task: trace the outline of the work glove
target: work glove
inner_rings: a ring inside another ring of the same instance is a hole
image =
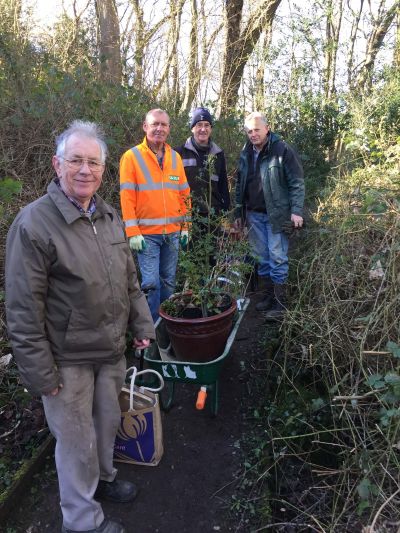
[[[139,253],[143,252],[146,248],[146,243],[144,238],[142,235],[138,235],[129,238],[129,245],[131,249],[131,250],[135,251]]]
[[[187,246],[189,239],[189,234],[187,230],[182,230],[180,234],[180,243],[181,247],[185,249]]]

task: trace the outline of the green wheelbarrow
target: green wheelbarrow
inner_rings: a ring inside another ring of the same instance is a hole
[[[161,374],[165,382],[165,386],[163,391],[160,395],[160,404],[163,410],[168,411],[172,406],[176,382],[198,384],[201,386],[196,406],[199,410],[203,407],[206,394],[209,399],[209,406],[212,416],[216,416],[218,411],[218,380],[221,369],[230,352],[242,319],[249,304],[249,298],[246,298],[237,312],[232,329],[226,342],[223,353],[218,358],[211,361],[199,363],[191,362],[186,362],[174,359],[166,360],[161,359],[157,343],[153,343],[144,353],[144,361],[148,367],[157,371]],[[159,326],[160,322],[156,322],[156,328]]]

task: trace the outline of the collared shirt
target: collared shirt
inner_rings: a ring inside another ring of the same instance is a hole
[[[268,135],[266,144],[259,151],[253,144],[248,154],[249,168],[246,185],[245,201],[248,210],[265,213],[266,211],[266,207],[260,171],[260,167],[259,158],[261,162],[261,156],[268,152],[270,144],[270,135]]]
[[[161,170],[163,169],[163,166],[165,154],[165,143],[162,148],[162,152],[160,157],[157,152],[156,152],[149,146],[151,150],[156,156],[157,160]]]
[[[96,201],[94,196],[91,197],[89,204],[88,209],[86,212],[83,208],[74,198],[70,196],[65,192],[61,186],[61,184],[59,178],[55,178],[55,182],[60,189],[63,193],[69,200],[79,211],[81,214],[89,218],[89,220],[96,210]]]

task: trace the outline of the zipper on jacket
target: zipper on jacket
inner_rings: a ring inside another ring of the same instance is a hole
[[[104,255],[102,246],[101,246],[97,237],[98,233],[94,222],[91,217],[89,220],[92,226],[93,232],[96,237],[96,242],[107,276],[112,296],[113,320],[113,324],[115,343],[118,347],[120,339],[119,331],[116,324],[116,319],[117,315],[115,305],[116,307],[116,303],[115,292],[114,287],[112,279],[107,263],[106,259]]]
[[[163,171],[162,180],[162,191],[163,195],[164,213],[164,221],[165,219],[164,226],[164,233],[166,233],[167,217],[166,202],[165,198],[164,179],[164,173]]]

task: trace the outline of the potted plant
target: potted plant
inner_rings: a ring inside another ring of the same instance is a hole
[[[245,260],[250,255],[247,239],[238,237],[231,227],[225,216],[217,216],[210,210],[207,218],[192,209],[192,235],[186,249],[180,252],[177,274],[177,285],[180,290],[160,305],[160,315],[164,322],[176,358],[183,361],[205,362],[215,359],[222,353],[231,329],[236,311],[245,294],[247,278],[252,268],[251,263]]]

